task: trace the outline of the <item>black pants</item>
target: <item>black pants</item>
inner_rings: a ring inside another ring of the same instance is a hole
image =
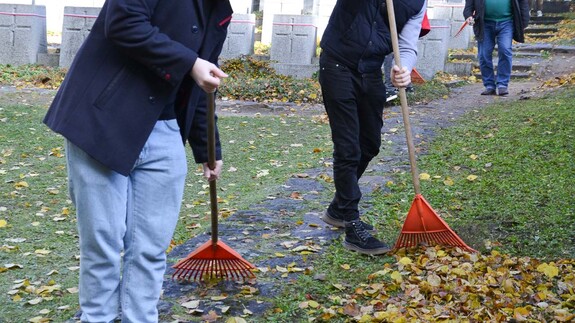
[[[379,152],[381,142],[382,114],[385,101],[385,87],[383,82],[381,70],[366,74],[359,73],[345,66],[326,54],[322,54],[320,58],[320,66],[319,81],[321,86],[324,104],[329,119],[333,144],[333,168],[336,193],[328,209],[331,215],[350,221],[359,218],[358,205],[362,195],[357,182],[366,169],[369,163]]]

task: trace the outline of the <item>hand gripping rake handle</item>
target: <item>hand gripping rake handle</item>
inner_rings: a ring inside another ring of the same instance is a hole
[[[407,101],[406,89],[402,86],[399,90],[399,94],[403,119],[407,142],[410,162],[412,176],[415,193],[416,195],[420,195],[421,193],[419,177],[415,155],[415,151],[409,119],[409,111]],[[401,68],[401,61],[399,51],[398,38],[394,8],[393,0],[386,0],[391,35],[392,45],[394,54],[395,64]]]
[[[207,127],[208,157],[208,167],[213,170],[216,166],[216,146],[215,123],[215,93],[213,92],[207,94],[207,119],[208,123]],[[216,180],[209,181],[211,216],[211,238],[213,246],[216,246],[218,239],[218,208]]]

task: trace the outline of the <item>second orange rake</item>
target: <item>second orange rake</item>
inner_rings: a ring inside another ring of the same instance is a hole
[[[399,89],[399,94],[408,148],[412,176],[415,192],[415,197],[394,248],[395,250],[406,247],[413,247],[423,243],[430,245],[441,245],[459,247],[468,251],[474,252],[475,250],[467,245],[456,233],[452,231],[444,220],[434,211],[426,200],[422,196],[420,187],[419,176],[416,163],[414,146],[409,119],[406,90],[403,87]],[[393,50],[396,64],[401,68],[396,23],[393,4],[393,1],[386,1],[390,27]]]
[[[239,281],[255,277],[253,270],[255,269],[254,265],[242,258],[240,254],[235,251],[218,238],[218,217],[216,181],[214,180],[209,182],[210,194],[211,220],[211,239],[173,266],[175,270],[172,277],[178,280],[189,280],[198,281],[204,279],[223,279]],[[207,116],[208,122],[208,165],[212,170],[215,166],[216,159],[215,144],[216,140],[215,135],[215,93],[208,93],[208,112]]]

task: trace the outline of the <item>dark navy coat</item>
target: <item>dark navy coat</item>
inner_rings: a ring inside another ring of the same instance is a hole
[[[46,125],[69,140],[105,166],[123,175],[129,174],[160,115],[166,106],[175,102],[177,117],[184,143],[188,140],[193,150],[196,162],[207,162],[206,108],[205,95],[188,74],[198,57],[216,63],[225,39],[232,12],[229,0],[206,0],[214,6],[209,17],[204,9],[204,0],[107,0],[93,26],[92,30],[77,54],[44,120]],[[218,143],[217,158],[222,159]]]

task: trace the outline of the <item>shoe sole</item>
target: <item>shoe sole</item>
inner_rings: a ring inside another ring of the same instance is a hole
[[[345,228],[345,225],[343,220],[339,220],[332,217],[325,211],[320,217],[321,220],[327,224],[339,228]],[[372,229],[365,229],[370,233],[374,233],[377,231],[374,226],[374,228]]]
[[[388,247],[384,248],[370,249],[365,249],[361,248],[349,243],[344,240],[343,243],[344,248],[353,251],[363,254],[368,255],[379,255],[387,253],[392,249]]]
[[[343,220],[339,220],[332,217],[327,214],[327,211],[320,216],[321,220],[330,225],[335,226],[333,227],[344,228],[345,226],[344,222]]]
[[[386,102],[388,102],[393,100],[397,98],[398,97],[395,93],[394,95],[392,95],[386,98]]]

